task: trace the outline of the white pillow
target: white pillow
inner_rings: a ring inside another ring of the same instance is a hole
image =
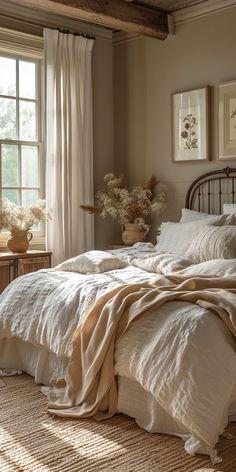
[[[194,238],[201,230],[205,226],[209,223],[208,219],[204,219],[185,223],[178,223],[168,222],[162,223],[161,228],[161,232],[156,245],[154,249],[167,253],[171,253],[176,254],[180,256],[186,256],[186,252],[187,252],[191,243]],[[220,224],[222,221],[222,216],[216,216],[209,221],[214,224]],[[224,215],[223,219],[225,220],[226,216]]]
[[[214,259],[231,259],[236,257],[236,226],[234,225],[217,226],[211,225],[207,225],[201,229],[201,230],[193,240],[185,256],[189,258],[196,262],[201,262]]]
[[[214,215],[206,213],[188,209],[187,208],[183,208],[182,211],[182,215],[180,221],[180,223],[184,223],[191,222],[204,219],[209,219],[209,220],[217,216],[215,215]]]
[[[108,253],[104,251],[93,250],[67,260],[55,267],[55,270],[66,271],[78,272],[83,273],[99,273],[117,269],[123,268],[127,266],[126,262],[119,259],[113,255]]]
[[[215,260],[209,260],[198,264],[194,264],[178,272],[179,274],[190,275],[196,275],[194,276],[203,275],[207,276],[230,277],[236,277],[236,259],[219,259]]]
[[[223,207],[223,214],[232,214],[232,213],[236,215],[236,204],[224,204]]]

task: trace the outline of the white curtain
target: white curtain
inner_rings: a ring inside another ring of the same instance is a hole
[[[44,29],[45,53],[46,115],[46,195],[47,205],[53,209],[53,218],[47,229],[47,249],[53,251],[53,265],[93,248],[94,244],[94,236],[93,217],[86,214],[80,209],[80,204],[87,203],[93,203],[93,146],[92,123],[92,95],[91,72],[91,56],[94,40],[71,34],[65,34],[55,30]]]

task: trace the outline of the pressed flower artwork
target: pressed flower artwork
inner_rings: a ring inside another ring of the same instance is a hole
[[[231,119],[235,118],[236,116],[236,109],[233,109],[231,112],[231,116],[230,114]]]
[[[198,138],[196,135],[196,131],[198,127],[198,122],[196,118],[194,117],[192,113],[191,113],[186,116],[185,117],[183,121],[184,130],[181,132],[181,136],[183,140],[184,144],[183,144],[185,149],[199,148],[198,147]]]
[[[209,159],[208,119],[209,107],[209,89],[207,86],[206,88],[195,90],[188,92],[184,92],[172,95],[172,111],[173,133],[173,159],[175,162],[182,161],[186,161],[205,160]]]
[[[221,83],[218,88],[218,95],[219,117],[219,124],[218,128],[219,132],[219,159],[236,159],[236,81]]]
[[[229,101],[229,105],[230,123],[229,129],[230,131],[229,136],[231,141],[236,139],[236,98],[231,98]]]

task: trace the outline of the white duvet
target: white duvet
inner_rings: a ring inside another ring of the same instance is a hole
[[[135,322],[116,346],[116,374],[136,381],[148,392],[152,394],[164,410],[176,420],[181,426],[192,434],[186,445],[188,453],[202,449],[211,454],[219,435],[223,432],[228,420],[227,416],[236,382],[236,357],[235,340],[222,321],[213,314],[198,306],[185,302],[167,302],[163,307],[146,318]],[[104,273],[84,274],[69,271],[69,266],[65,272],[53,270],[43,270],[16,279],[0,297],[0,338],[17,338],[42,347],[58,356],[70,356],[72,335],[96,300],[106,292],[122,284],[151,280],[156,272],[165,274],[181,272],[197,275],[216,275],[223,276],[225,272],[236,279],[236,260],[214,261],[193,266],[189,260],[156,252],[151,248],[142,249],[138,248],[115,254],[132,264],[122,269],[110,270]]]

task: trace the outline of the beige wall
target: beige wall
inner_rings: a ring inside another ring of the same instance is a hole
[[[131,183],[141,183],[153,173],[161,180],[167,182],[169,189],[169,205],[167,211],[156,221],[165,220],[178,220],[188,186],[193,179],[202,173],[228,165],[236,166],[236,161],[219,161],[217,147],[217,114],[216,87],[218,83],[236,78],[236,62],[235,58],[236,38],[236,7],[177,25],[176,35],[163,42],[149,38],[138,38],[114,46],[114,136],[115,164],[116,172],[124,172]],[[212,161],[197,163],[193,162],[181,163],[173,163],[171,155],[171,94],[177,92],[200,88],[207,85],[212,86],[212,110],[211,114],[212,122]]]
[[[94,45],[92,64],[93,82],[93,105],[94,121],[93,125],[94,143],[94,180],[95,192],[101,184],[106,173],[114,171],[113,129],[113,49],[112,42],[108,40],[103,40],[97,38]],[[108,243],[114,239],[114,235],[115,227],[106,220],[102,220],[98,217],[95,217],[95,246],[100,249],[107,248]]]

